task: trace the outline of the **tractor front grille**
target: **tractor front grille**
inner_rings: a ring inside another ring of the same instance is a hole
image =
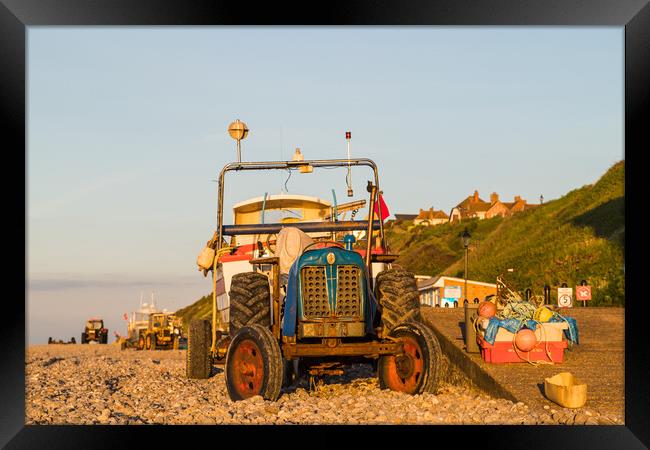
[[[306,318],[315,318],[326,317],[330,315],[329,301],[328,296],[325,266],[307,266],[302,269],[302,286],[303,308],[303,313]]]
[[[306,319],[315,319],[335,316],[342,318],[359,318],[361,314],[361,304],[360,267],[353,265],[341,265],[336,267],[337,286],[336,291],[336,309],[333,315],[330,307],[327,280],[327,274],[325,266],[311,266],[303,267],[301,271],[302,281],[303,314]]]
[[[360,270],[358,266],[350,265],[342,265],[337,267],[337,291],[336,314],[340,317],[359,317],[361,314],[360,305],[361,301],[360,288]]]

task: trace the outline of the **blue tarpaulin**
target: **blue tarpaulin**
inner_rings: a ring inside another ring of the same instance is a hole
[[[489,318],[489,323],[484,335],[485,340],[493,346],[499,327],[501,327],[515,334],[520,328],[525,327],[535,331],[538,322],[531,320],[522,321],[517,319],[499,319],[495,317]],[[563,330],[566,338],[576,344],[579,344],[577,323],[575,319],[571,317],[564,317],[556,314],[547,322],[567,322],[569,326],[569,329]]]

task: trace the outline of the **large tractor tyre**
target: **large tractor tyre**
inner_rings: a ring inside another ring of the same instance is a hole
[[[137,350],[144,350],[145,346],[145,339],[143,335],[140,335],[138,339]]]
[[[84,344],[88,343],[87,339],[86,335],[87,337],[86,333],[82,333],[81,336],[81,343]]]
[[[155,334],[151,334],[153,335],[149,335],[151,339],[151,350],[156,350],[157,348],[157,335]]]
[[[105,344],[107,344],[108,340],[108,333],[104,334],[103,334],[100,339],[100,343]]]
[[[255,272],[247,272],[234,275],[232,279],[229,295],[230,303],[230,315],[229,328],[230,336],[234,337],[241,328],[255,324],[265,327],[270,327],[271,314],[270,303],[270,290],[268,278],[263,274]]]
[[[51,336],[50,338],[49,336],[48,340],[48,344],[52,344],[53,341]]]
[[[437,338],[427,326],[418,322],[408,322],[397,325],[388,335],[403,342],[404,354],[379,357],[378,370],[379,385],[383,389],[389,389],[414,395],[426,392],[434,394],[440,385],[441,372],[442,352]]]
[[[233,338],[227,352],[224,372],[227,390],[230,397],[233,401],[242,400],[258,395],[267,400],[274,401],[279,397],[283,381],[283,360],[279,344],[268,327],[256,324],[241,328]]]
[[[190,322],[188,329],[187,347],[186,356],[186,377],[193,379],[206,379],[210,376],[212,368],[212,360],[210,352],[211,348],[211,321],[195,319]]]
[[[376,276],[376,289],[377,299],[381,307],[381,318],[385,329],[388,333],[399,324],[408,321],[421,321],[420,305],[419,296],[415,279],[412,273],[400,268],[395,268],[382,271]]]
[[[151,350],[152,348],[152,336],[149,334],[148,334],[145,339],[145,346],[146,350]]]

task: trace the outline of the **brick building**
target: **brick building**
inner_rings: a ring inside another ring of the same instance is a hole
[[[490,202],[485,201],[479,197],[479,193],[475,190],[473,195],[468,197],[452,209],[449,218],[449,222],[463,221],[461,220],[475,218],[482,219],[491,218],[497,216],[504,217],[539,206],[536,204],[529,204],[519,196],[515,196],[513,202],[503,202],[499,199],[499,195],[494,191],[490,196]]]
[[[427,279],[421,276],[417,276],[416,280],[420,298],[420,303],[435,307],[436,306],[445,307],[446,303],[450,307],[454,307],[454,300],[457,301],[459,307],[463,307],[463,301],[466,297],[470,303],[473,303],[475,298],[482,302],[488,295],[496,295],[496,284],[467,279],[467,296],[464,295],[465,281],[463,278],[459,278],[446,276],[440,276]],[[446,292],[458,292],[459,297],[445,297],[445,287],[451,288]]]
[[[449,222],[449,216],[442,211],[435,211],[432,206],[429,210],[420,209],[420,212],[414,220],[414,225],[426,225],[424,226],[435,225]]]

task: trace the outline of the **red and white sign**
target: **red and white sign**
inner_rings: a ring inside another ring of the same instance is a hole
[[[576,289],[576,299],[579,301],[586,301],[591,300],[591,286],[577,286]]]

